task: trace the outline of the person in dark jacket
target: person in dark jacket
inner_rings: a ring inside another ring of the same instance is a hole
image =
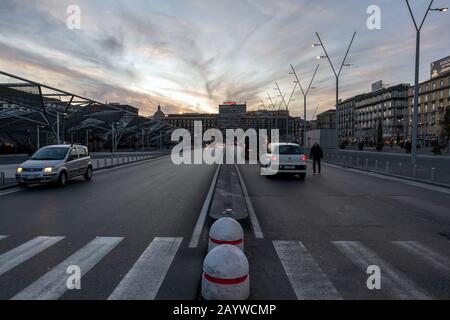
[[[312,148],[311,147],[310,153],[310,157],[313,161],[313,173],[316,174],[316,166],[318,166],[318,172],[320,175],[321,171],[321,160],[323,157],[323,151],[319,144],[317,143],[316,142]]]

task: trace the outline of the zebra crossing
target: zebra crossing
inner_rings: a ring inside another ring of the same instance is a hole
[[[301,241],[272,241],[275,249],[297,299],[318,300],[329,300],[342,299],[342,296]],[[428,300],[434,298],[406,275],[398,270],[372,250],[362,243],[357,241],[331,241],[332,246],[354,265],[361,270],[361,274],[366,273],[368,267],[375,265],[381,269],[382,288],[389,298],[400,300]],[[415,258],[423,261],[431,267],[442,272],[442,275],[448,279],[450,278],[450,261],[449,257],[439,253],[427,246],[415,241],[394,241],[389,244],[404,250]],[[445,284],[450,291],[450,280]]]
[[[105,296],[109,300],[151,300],[156,298],[180,249],[184,239],[180,237],[154,237],[143,251],[138,253],[135,261],[130,261],[125,273]],[[339,300],[350,297],[340,283],[336,284],[332,275],[328,274],[317,254],[301,241],[286,241],[274,240],[269,242],[275,252],[275,261],[285,273],[296,298],[300,300]],[[58,300],[67,292],[68,266],[79,266],[82,276],[91,271],[95,273],[95,266],[119,246],[126,239],[122,237],[97,237],[87,242],[66,258],[62,257],[62,262],[57,263],[18,290],[8,299],[19,300]],[[419,285],[413,275],[404,273],[405,268],[399,268],[397,264],[390,263],[384,254],[359,241],[330,241],[329,247],[349,262],[364,274],[369,265],[378,265],[382,272],[382,289],[391,299],[429,299],[436,298]],[[39,236],[18,245],[10,250],[0,254],[0,280],[15,268],[38,256],[55,245],[69,240],[63,236]],[[429,246],[417,241],[394,241],[386,242],[390,249],[398,250],[407,255],[440,272],[442,277],[450,279],[450,253],[441,250],[437,251]],[[347,272],[346,267],[337,263],[331,268]],[[4,235],[0,235],[0,241],[10,237]],[[279,276],[275,275],[272,281],[280,281]],[[450,293],[450,281],[445,285]]]
[[[155,298],[184,238],[155,237],[107,299],[114,300],[151,300]],[[63,261],[12,297],[11,300],[55,300],[60,298],[68,291],[67,282],[68,276],[67,271],[70,266],[78,266],[82,277],[94,267],[123,241],[124,237],[96,237]],[[18,246],[0,255],[0,276],[4,274],[30,259],[40,254],[65,238],[66,237],[55,237],[39,236]],[[0,240],[6,239],[8,236],[0,236]]]

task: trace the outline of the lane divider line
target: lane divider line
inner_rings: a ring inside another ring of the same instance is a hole
[[[248,190],[246,186],[243,178],[237,164],[235,164],[236,170],[240,183],[244,197],[247,208],[252,226],[252,229],[256,238],[259,239],[263,239],[264,237],[263,233],[261,229],[260,224],[258,220],[249,195]]]
[[[68,289],[66,283],[68,276],[66,272],[68,267],[74,265],[80,267],[82,277],[99,262],[104,257],[120,243],[124,239],[121,237],[97,237],[44,275],[11,299],[14,300],[55,300],[61,297]]]
[[[138,259],[107,300],[154,300],[164,280],[183,239],[184,238],[164,238],[156,237]]]
[[[219,164],[217,168],[209,189],[208,193],[205,199],[199,216],[192,234],[191,239],[189,244],[189,248],[197,248],[200,238],[206,219],[211,203],[215,189],[219,173],[221,168],[221,164]]]

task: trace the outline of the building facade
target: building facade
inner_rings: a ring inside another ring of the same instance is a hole
[[[383,131],[383,139],[390,141],[405,138],[406,131],[408,96],[409,84],[400,84],[379,89],[370,93],[357,96],[355,100],[355,137],[357,140],[376,141],[378,125],[381,123]]]
[[[237,129],[242,128],[242,119],[246,116],[247,108],[246,103],[225,102],[219,106],[219,113],[217,118],[217,122],[218,128],[224,132],[227,129]]]
[[[320,130],[321,129],[335,129],[336,127],[336,113],[335,109],[331,109],[317,115],[316,125],[316,129]]]
[[[418,120],[418,139],[422,145],[430,145],[435,140],[439,139],[443,134],[443,124],[445,112],[447,108],[450,108],[450,72],[446,72],[419,84],[419,97]],[[410,87],[408,94],[408,134],[411,138],[412,134],[413,114],[414,87]]]

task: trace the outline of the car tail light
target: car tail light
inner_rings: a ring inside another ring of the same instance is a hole
[[[300,158],[304,161],[307,161],[308,159],[306,155],[304,155]]]
[[[276,161],[279,159],[275,156],[273,156],[272,159],[272,161]]]

